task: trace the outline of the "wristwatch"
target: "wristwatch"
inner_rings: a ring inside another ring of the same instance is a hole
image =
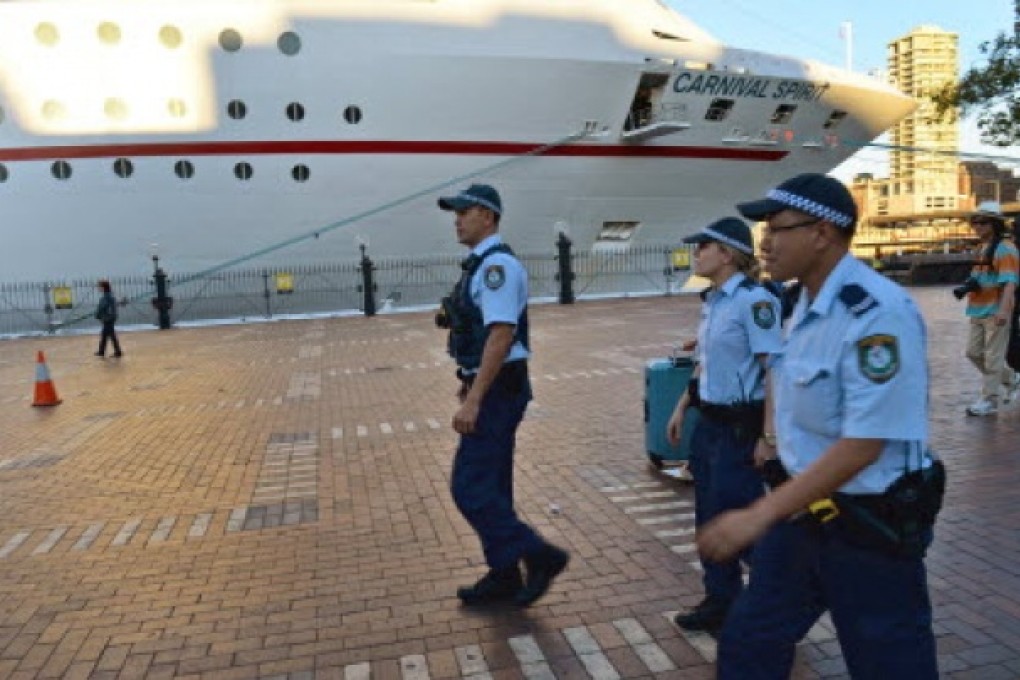
[[[777,438],[775,433],[762,433],[761,439],[766,445],[775,448],[777,445]]]

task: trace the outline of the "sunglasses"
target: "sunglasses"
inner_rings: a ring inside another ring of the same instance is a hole
[[[821,217],[787,225],[776,226],[770,225],[766,225],[763,231],[764,236],[771,237],[778,233],[795,229],[814,225],[822,221]]]

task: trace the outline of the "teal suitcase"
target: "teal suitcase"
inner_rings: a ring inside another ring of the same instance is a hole
[[[667,439],[666,428],[670,418],[682,394],[686,390],[694,368],[693,360],[685,356],[650,360],[646,365],[644,410],[646,451],[651,463],[660,468],[666,465],[677,465],[688,460],[690,453],[690,439],[699,416],[697,409],[693,407],[687,409],[681,440],[678,446],[672,446]]]

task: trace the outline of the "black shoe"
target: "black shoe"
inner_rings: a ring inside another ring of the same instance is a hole
[[[707,596],[703,601],[687,613],[678,614],[674,619],[674,624],[683,629],[693,631],[704,631],[713,632],[721,629],[731,605],[730,601],[715,597]]]
[[[501,570],[491,570],[474,585],[458,588],[457,593],[458,598],[466,605],[475,605],[488,604],[512,601],[523,585],[520,569],[516,566]]]
[[[566,567],[570,558],[567,552],[553,545],[548,544],[530,554],[525,555],[524,559],[527,575],[524,585],[517,594],[515,598],[515,604],[522,607],[527,607],[539,599],[547,592],[553,581]]]
[[[95,355],[96,356],[103,358],[105,358],[105,353],[101,352],[96,352]]]
[[[114,359],[115,358],[120,358],[124,355],[123,354],[122,352],[117,352],[112,355]]]

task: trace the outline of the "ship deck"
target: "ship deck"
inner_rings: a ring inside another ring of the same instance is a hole
[[[696,296],[539,305],[532,311],[535,399],[519,434],[516,501],[524,518],[573,554],[571,565],[546,597],[529,610],[469,611],[458,607],[453,591],[483,570],[477,541],[454,507],[447,486],[456,437],[448,425],[455,406],[453,373],[430,315],[421,313],[123,333],[124,359],[94,358],[95,336],[13,340],[0,344],[0,676],[92,678],[582,678],[713,678],[711,637],[684,636],[668,622],[670,613],[700,601],[701,585],[693,544],[693,490],[648,466],[643,447],[643,367],[646,360],[666,354],[675,340],[693,337],[699,313]],[[978,376],[963,358],[967,323],[946,288],[915,290],[930,325],[933,436],[950,469],[950,489],[928,562],[942,672],[948,678],[1011,678],[1020,676],[1020,416],[1016,404],[991,419],[966,418],[962,408],[978,390]],[[843,677],[846,673],[831,625],[823,619],[799,648],[796,678]],[[43,349],[62,404],[49,409],[31,409],[36,350]]]

